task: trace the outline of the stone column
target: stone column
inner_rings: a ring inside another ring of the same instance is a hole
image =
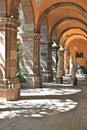
[[[56,82],[61,84],[62,82],[63,84],[63,78],[62,77],[64,74],[64,49],[60,47],[58,51],[57,50],[58,58],[57,71],[57,73]]]
[[[0,29],[1,27],[4,32],[5,30],[5,75],[4,80],[3,78],[1,82],[6,86],[6,96],[7,100],[15,100],[19,99],[20,95],[20,85],[19,81],[16,76],[17,66],[17,58],[16,53],[17,37],[17,28],[19,25],[19,24],[16,20],[9,18],[4,18],[0,23]]]
[[[73,69],[72,70],[72,80],[71,81],[73,85],[77,85],[77,81],[76,72],[77,66],[76,61],[76,57],[73,57],[72,60]]]
[[[69,50],[65,49],[64,58],[64,62],[65,74],[68,74],[69,72],[69,54],[70,56]]]
[[[20,65],[21,64],[20,68],[25,74],[27,78],[26,81],[27,87],[34,88],[38,88],[42,87],[42,82],[40,72],[40,41],[41,35],[39,34],[30,34],[32,35],[28,34],[22,34],[23,43],[21,43],[21,59],[20,63],[21,61]]]
[[[47,76],[48,82],[52,82],[53,81],[53,77],[52,66],[52,42],[50,42],[48,43],[48,47],[47,60]]]
[[[27,79],[26,77],[26,83],[21,83],[22,85],[22,87],[29,87],[33,88],[34,87],[33,78],[33,62],[34,56],[33,55],[34,41],[34,34],[31,35],[29,34],[24,33],[26,34],[21,34],[22,40],[20,45],[20,49],[21,53],[19,61],[19,67],[21,71],[22,72],[26,75]]]
[[[40,41],[41,35],[36,33],[34,37],[34,45],[33,56],[34,54],[33,61],[33,66],[34,80],[34,87],[37,88],[43,87],[42,86],[42,81],[40,73]]]
[[[73,73],[73,58],[71,54],[70,55],[70,63],[69,74],[72,75]]]

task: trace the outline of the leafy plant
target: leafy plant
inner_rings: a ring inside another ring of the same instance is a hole
[[[16,51],[17,49],[17,73],[16,74],[19,79],[20,83],[22,83],[26,82],[26,80],[27,78],[22,70],[20,70],[19,64],[21,52],[20,49],[20,43],[18,43],[17,46]]]
[[[18,70],[17,74],[16,74],[19,79],[20,83],[22,83],[26,82],[27,77],[25,75],[21,70]]]

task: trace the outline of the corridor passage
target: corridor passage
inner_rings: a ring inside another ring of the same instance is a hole
[[[0,130],[87,130],[87,90],[86,79],[84,80],[80,80],[77,86],[74,86],[67,84],[61,86],[57,84],[50,83],[48,84],[44,84],[44,88],[30,89],[32,88],[26,89],[21,89],[21,96],[20,100],[16,101],[7,101],[4,99],[0,99]],[[83,84],[83,85],[81,84],[82,82]]]

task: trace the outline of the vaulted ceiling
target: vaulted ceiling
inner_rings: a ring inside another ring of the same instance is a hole
[[[62,41],[63,47],[65,44],[65,40],[67,40],[66,36],[67,37],[68,35],[68,40],[67,44],[71,43],[73,40],[78,39],[82,41],[80,42],[87,42],[87,0],[4,0],[0,1],[0,15],[3,16],[5,15],[3,15],[5,12],[5,6],[6,8],[6,15],[8,16],[12,15],[15,18],[17,18],[17,11],[20,4],[21,3],[23,9],[25,20],[26,23],[34,25],[32,26],[32,30],[35,32],[43,33],[42,34],[44,38],[46,33],[48,38],[48,39],[55,40],[58,42]],[[4,8],[1,7],[3,6]],[[5,5],[6,3],[6,7]]]

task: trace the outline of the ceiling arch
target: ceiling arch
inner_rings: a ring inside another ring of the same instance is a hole
[[[85,36],[87,36],[87,32],[82,28],[74,27],[76,28],[71,28],[73,29],[69,28],[63,31],[61,35],[59,37],[59,42],[61,39],[63,44],[67,38],[71,36],[69,35],[75,34],[73,35],[77,34],[81,34]]]
[[[48,7],[50,8],[46,8],[41,14],[38,21],[37,30],[38,32],[40,30],[39,25],[41,24],[41,20],[43,16],[44,13],[48,14],[48,13],[56,8],[60,7],[61,6],[71,6],[76,8],[80,10],[82,11],[80,12],[84,12],[83,13],[87,18],[87,11],[83,8],[84,7],[80,5],[75,3],[76,2],[71,1],[73,2],[68,1],[68,2],[63,1],[65,2],[61,1],[62,0],[58,1],[57,3],[57,0],[56,1],[56,3],[54,2],[49,6]],[[60,4],[60,1],[62,2]]]
[[[68,50],[70,46],[68,45],[72,45],[70,43],[75,40],[80,39],[87,41],[87,37],[86,37],[82,35],[73,35],[69,38],[67,39],[69,40],[65,41],[65,45],[67,49],[68,47]]]
[[[86,37],[87,37],[87,33],[85,32],[86,31],[80,28],[74,28],[66,30],[62,33],[61,37],[58,38],[60,42],[61,39],[63,47],[65,45],[63,45],[68,38],[73,35],[82,35]]]
[[[87,12],[87,1],[85,0],[49,0],[47,3],[47,0],[43,0],[42,4],[41,5],[40,11],[40,15],[42,15],[42,13],[48,10],[48,7],[50,12],[51,8],[53,9],[57,7],[55,6],[58,6],[58,2],[60,4],[67,3],[71,3],[72,5],[73,6],[78,5],[78,7],[80,7],[84,9],[86,13],[87,14],[86,10]]]
[[[61,21],[59,21],[61,22],[56,24],[58,24],[57,28],[56,25],[54,26],[51,33],[51,37],[52,37],[53,29],[54,31],[56,27],[57,37],[57,41],[60,36],[61,36],[62,32],[63,32],[67,29],[76,28],[76,27],[81,28],[87,32],[87,24],[82,21],[79,19],[70,18],[69,20],[69,18]]]
[[[79,39],[75,39],[70,42],[69,47],[69,51],[72,56],[76,56],[77,52],[78,54],[83,53],[85,60],[87,59],[87,54],[86,56],[87,48],[87,41],[85,39],[81,39],[77,38]],[[76,61],[78,62],[79,59],[77,57]],[[79,64],[80,63],[84,63],[82,62],[80,62],[82,61],[80,60]],[[82,59],[84,58],[80,58]]]
[[[75,18],[73,19],[77,18],[75,19],[80,19],[86,23],[87,23],[86,21],[86,17],[83,16],[83,13],[75,8],[67,6],[62,6],[58,8],[57,8],[52,11],[47,15],[48,19],[49,31],[49,35],[51,31],[51,30],[53,27],[54,26],[58,24],[55,24],[63,20],[70,18]],[[60,11],[61,13],[63,15],[60,15]]]

